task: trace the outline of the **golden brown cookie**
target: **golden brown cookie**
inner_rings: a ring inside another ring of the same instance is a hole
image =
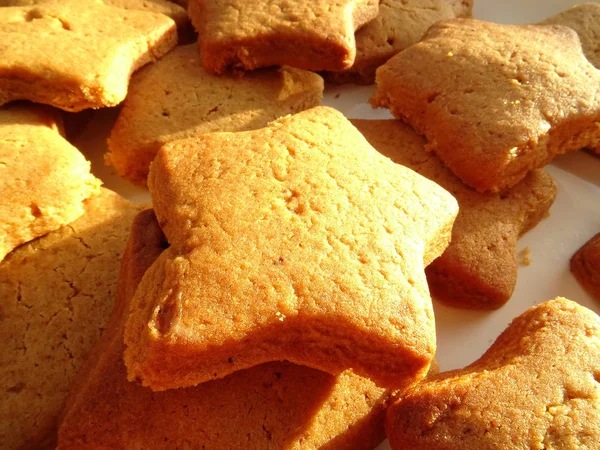
[[[384,439],[383,420],[389,392],[347,371],[337,377],[312,369],[285,362],[269,363],[236,373],[226,378],[183,389],[174,389],[156,393],[136,383],[128,382],[123,357],[123,329],[129,302],[145,271],[167,246],[152,211],[145,211],[136,217],[121,269],[117,304],[107,330],[78,375],[74,389],[70,393],[59,433],[58,449],[128,449],[135,448],[171,450],[176,448],[245,449],[316,448],[339,449],[372,449]]]
[[[84,201],[99,192],[101,182],[90,174],[90,164],[80,152],[61,135],[61,126],[57,112],[45,107],[29,105],[13,105],[0,109],[0,261],[16,247],[74,221],[84,213]]]
[[[570,270],[578,281],[592,297],[600,301],[600,233],[593,237],[580,248],[572,257],[570,263]]]
[[[584,3],[573,7],[555,15],[539,23],[545,25],[563,25],[573,29],[577,33],[580,40],[584,54],[595,67],[600,68],[600,3]]]
[[[177,35],[175,23],[165,15],[106,6],[99,0],[53,0],[40,5],[0,8],[0,105],[13,100],[24,99],[47,104],[69,111],[79,111],[84,109],[118,105],[125,97],[131,73],[142,66],[159,58],[176,45]]]
[[[600,73],[584,56],[576,33],[565,26],[501,25],[467,19],[456,19],[439,22],[430,28],[421,42],[398,54],[377,71],[377,90],[371,101],[374,106],[389,107],[395,116],[410,124],[428,139],[428,145],[459,178],[479,191],[499,191],[517,184],[532,168],[545,166],[555,155],[587,147],[596,147],[600,140]]]
[[[222,73],[229,69],[242,69],[246,70],[276,65],[288,65],[302,69],[339,71],[351,67],[355,59],[356,49],[354,34],[355,30],[377,17],[379,0],[310,0],[291,2],[287,0],[258,0],[250,2],[243,0],[190,0],[188,10],[192,23],[198,32],[203,64],[210,72]]]
[[[550,176],[541,169],[532,170],[522,181],[502,195],[490,193],[479,193],[465,185],[448,169],[444,166],[437,156],[426,149],[426,141],[409,127],[397,120],[352,120],[353,125],[357,127],[373,147],[396,162],[412,169],[443,187],[455,197],[459,205],[459,213],[453,226],[451,243],[443,254],[426,268],[427,279],[432,295],[439,300],[456,307],[484,309],[497,309],[510,299],[516,283],[518,266],[516,245],[519,237],[546,216],[556,196],[556,185]]]
[[[458,17],[471,17],[473,0],[381,0],[379,6],[379,13],[377,17],[355,33],[356,45],[356,57],[352,67],[341,72],[328,72],[324,75],[327,81],[339,83],[371,84],[375,82],[375,70],[393,56],[402,50],[418,42],[430,26],[440,20]]]
[[[399,387],[425,376],[435,349],[434,322],[423,268],[446,248],[457,211],[456,201],[442,188],[377,153],[342,114],[330,108],[319,107],[275,121],[262,130],[236,133],[213,133],[164,145],[150,168],[149,186],[157,216],[171,246],[150,268],[135,294],[125,333],[125,359],[130,379],[140,378],[143,384],[157,390],[194,385],[269,361],[286,360],[336,374],[349,368],[383,386]]]
[[[104,189],[86,202],[84,215],[76,221],[21,247],[10,254],[0,265],[0,390],[3,396],[0,405],[0,449],[37,448],[45,441],[52,441],[55,437],[56,421],[72,379],[104,329],[113,305],[119,263],[133,218],[144,206],[131,203],[112,192]]]
[[[206,71],[201,64],[197,46],[194,44],[177,48],[156,64],[145,68],[133,77],[129,89],[129,93],[108,141],[110,153],[106,155],[107,162],[116,168],[118,174],[137,184],[146,184],[150,164],[161,146],[172,141],[215,131],[242,131],[259,128],[280,117],[319,105],[322,97],[323,81],[319,75],[306,71],[287,67],[279,69],[267,69],[245,74],[242,78],[227,75],[217,76]]]
[[[600,437],[600,318],[593,312],[567,299],[559,298],[531,308],[515,319],[481,358],[466,368],[434,375],[409,390],[387,410],[386,428],[392,449],[430,450],[545,449],[597,449]]]
[[[166,0],[102,0],[102,2],[108,6],[113,6],[126,9],[140,10],[155,13],[161,13],[173,19],[178,27],[183,26],[189,21],[186,10],[172,1]],[[7,6],[30,6],[53,2],[56,0],[0,0],[0,7]]]

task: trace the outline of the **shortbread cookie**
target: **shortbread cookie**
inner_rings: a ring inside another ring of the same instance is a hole
[[[456,201],[441,187],[378,154],[342,114],[330,108],[319,107],[272,122],[267,128],[250,132],[209,134],[164,145],[151,167],[148,183],[157,217],[171,245],[146,274],[134,297],[125,335],[128,375],[157,390],[194,385],[269,361],[286,360],[336,374],[349,368],[385,387],[400,387],[425,376],[436,346],[431,303],[423,268],[446,248],[457,211]]]
[[[473,0],[382,0],[379,5],[379,12],[378,17],[355,33],[356,45],[356,57],[352,68],[339,72],[329,72],[325,74],[327,80],[336,83],[345,83],[372,84],[375,80],[375,70],[393,56],[402,50],[418,42],[430,26],[440,20],[458,17],[471,17]]]
[[[584,53],[587,58],[595,67],[600,68],[600,3],[584,3],[571,8],[555,15],[541,22],[541,24],[552,25],[563,25],[573,29],[578,34],[582,47]]]
[[[276,65],[288,65],[304,69],[339,71],[351,67],[355,58],[356,51],[354,31],[377,16],[379,0],[341,0],[333,2],[326,0],[309,0],[293,2],[286,0],[258,0],[250,2],[243,0],[190,0],[188,8],[189,17],[198,32],[203,64],[210,72],[222,73],[228,69],[253,69]]]
[[[186,10],[177,4],[167,0],[102,0],[103,3],[109,6],[113,6],[125,9],[140,10],[155,13],[161,13],[173,19],[178,27],[185,25],[189,21]],[[55,0],[0,0],[0,6],[29,6],[38,5],[55,2]]]
[[[459,205],[459,213],[453,226],[451,243],[442,256],[433,261],[425,270],[432,296],[453,306],[468,308],[487,309],[499,308],[510,299],[517,280],[517,239],[546,216],[556,196],[556,185],[550,176],[541,169],[532,170],[522,181],[502,195],[490,193],[478,193],[464,184],[445,167],[436,155],[425,150],[426,141],[409,127],[396,120],[352,120],[353,123],[376,149],[396,162],[412,169],[435,182],[453,194]]]
[[[30,105],[15,105],[0,109],[0,261],[16,247],[54,230],[75,220],[84,213],[84,201],[99,191],[101,182],[90,174],[90,162],[60,134],[60,126],[57,120],[57,114],[48,108]]]
[[[558,154],[587,147],[596,147],[600,141],[600,72],[585,58],[575,31],[563,26],[501,25],[467,19],[456,19],[440,22],[429,29],[422,41],[395,56],[377,71],[377,90],[371,101],[373,105],[389,107],[393,114],[413,126],[429,140],[428,145],[453,172],[466,183],[481,191],[498,191],[515,185],[533,168],[544,166]]]
[[[600,301],[600,232],[587,242],[575,253],[571,259],[570,264],[571,271],[575,277],[579,282],[591,296]]]
[[[35,448],[43,441],[51,437],[71,380],[105,327],[113,305],[119,263],[133,218],[144,206],[126,201],[113,192],[104,189],[86,203],[84,215],[75,222],[21,247],[9,255],[0,265],[0,343],[0,391],[4,394],[0,405],[0,449]]]
[[[78,375],[74,389],[70,392],[64,417],[59,432],[58,449],[160,449],[169,450],[177,448],[238,449],[326,448],[331,449],[372,449],[384,439],[383,421],[389,393],[370,381],[346,371],[337,377],[312,369],[285,362],[269,363],[236,373],[226,378],[183,389],[175,389],[157,393],[128,380],[123,358],[123,328],[130,299],[145,271],[164,249],[166,242],[151,210],[136,217],[122,265],[115,311],[105,334]]]
[[[515,319],[481,358],[466,368],[434,375],[411,389],[387,410],[386,428],[392,449],[430,450],[537,449],[597,449],[600,439],[600,318],[593,312],[569,300],[559,298],[534,307]]]
[[[55,0],[40,5],[0,8],[0,105],[12,100],[23,99],[49,104],[68,111],[79,111],[84,109],[118,105],[125,97],[131,73],[147,63],[156,60],[177,44],[177,33],[174,21],[162,14],[120,9],[104,5],[100,0]]]
[[[118,174],[138,184],[145,184],[150,164],[161,146],[171,141],[216,131],[242,131],[259,128],[280,117],[319,105],[322,97],[323,81],[320,76],[310,72],[292,68],[268,69],[245,74],[242,78],[224,75],[216,76],[206,71],[201,64],[197,46],[194,44],[177,48],[156,64],[145,68],[133,77],[129,89],[129,93],[108,141],[110,153],[106,155],[107,162],[116,168]]]

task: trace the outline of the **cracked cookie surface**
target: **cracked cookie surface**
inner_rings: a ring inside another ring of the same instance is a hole
[[[0,449],[37,448],[52,440],[57,418],[72,379],[106,326],[113,304],[120,260],[134,215],[142,209],[144,205],[134,204],[103,188],[99,194],[86,201],[84,214],[76,221],[19,248],[10,254],[0,265],[0,388],[2,399],[0,403]]]
[[[480,191],[499,192],[518,183],[533,168],[543,167],[557,155],[587,147],[596,148],[600,140],[600,73],[584,56],[577,34],[571,28],[555,25],[502,25],[469,19],[455,19],[438,22],[429,29],[422,41],[401,52],[377,70],[377,89],[371,100],[373,106],[388,107],[394,115],[412,126],[428,139],[428,146],[462,181]]]
[[[155,211],[171,247],[160,256],[144,277],[133,300],[125,334],[125,359],[130,379],[140,378],[144,384],[156,390],[194,385],[269,361],[286,360],[336,374],[349,368],[383,386],[400,387],[424,376],[434,355],[435,337],[432,310],[423,267],[444,251],[458,207],[452,196],[434,183],[378,154],[338,110],[319,107],[277,120],[261,130],[236,133],[212,133],[162,146],[151,168],[148,182]]]
[[[177,44],[177,30],[173,20],[162,14],[130,10],[107,6],[99,0],[53,0],[38,5],[0,8],[0,105],[15,100],[28,100],[75,112],[85,109],[117,105],[125,98],[130,75],[140,67],[161,57]]]
[[[386,429],[392,449],[433,450],[486,450],[499,449],[510,450],[533,449],[596,449],[600,440],[600,318],[593,312],[567,299],[558,298],[531,308],[514,320],[481,358],[466,368],[434,375],[409,390],[387,410]]]
[[[194,387],[156,392],[128,380],[123,358],[123,330],[129,303],[143,274],[168,245],[159,227],[153,212],[149,210],[139,214],[135,219],[119,275],[117,303],[107,330],[79,373],[67,400],[65,414],[59,430],[58,449],[90,449],[105,448],[118,449],[145,448],[171,450],[175,448],[208,448],[212,450],[249,449],[314,448],[370,450],[384,439],[383,418],[390,392],[348,371],[337,377],[312,369],[285,362],[268,363],[235,373],[225,378]]]
[[[0,262],[16,247],[74,221],[84,213],[84,201],[99,192],[101,182],[90,173],[90,162],[60,134],[61,122],[56,111],[52,111],[48,108],[31,105],[12,105],[0,109]]]
[[[143,69],[133,77],[129,87],[129,92],[108,140],[109,151],[105,158],[117,171],[119,175],[137,184],[146,184],[150,164],[163,144],[176,140],[216,131],[242,131],[259,128],[280,117],[319,105],[322,97],[323,81],[317,74],[295,68],[267,69],[248,73],[241,77],[211,74],[202,67],[197,45],[179,46],[155,64]]]

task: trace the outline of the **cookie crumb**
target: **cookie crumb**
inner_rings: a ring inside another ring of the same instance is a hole
[[[532,263],[530,256],[531,252],[528,246],[526,248],[520,251],[519,254],[519,259],[520,265],[524,266],[528,266]]]

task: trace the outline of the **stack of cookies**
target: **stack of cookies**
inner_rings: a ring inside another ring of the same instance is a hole
[[[515,319],[482,357],[463,369],[437,374],[435,317],[431,297],[458,308],[494,310],[509,302],[517,282],[517,239],[548,215],[558,188],[544,168],[557,154],[600,147],[600,71],[596,70],[600,5],[584,4],[534,25],[501,25],[472,19],[472,0],[256,0],[191,0],[182,7],[166,0],[6,0],[0,8],[0,179],[0,338],[7,344],[0,354],[0,449],[280,449],[284,448],[373,449],[388,436],[392,449],[597,448],[600,434],[600,316],[563,297],[532,307]],[[106,162],[123,178],[150,191],[151,203],[132,203],[100,185],[84,155],[66,139],[64,120],[77,122],[82,116],[60,114],[121,105],[107,142]],[[350,120],[337,110],[321,105],[325,82],[375,84],[371,105],[389,108],[396,120]],[[592,294],[599,292],[597,237],[572,258],[572,270]]]

